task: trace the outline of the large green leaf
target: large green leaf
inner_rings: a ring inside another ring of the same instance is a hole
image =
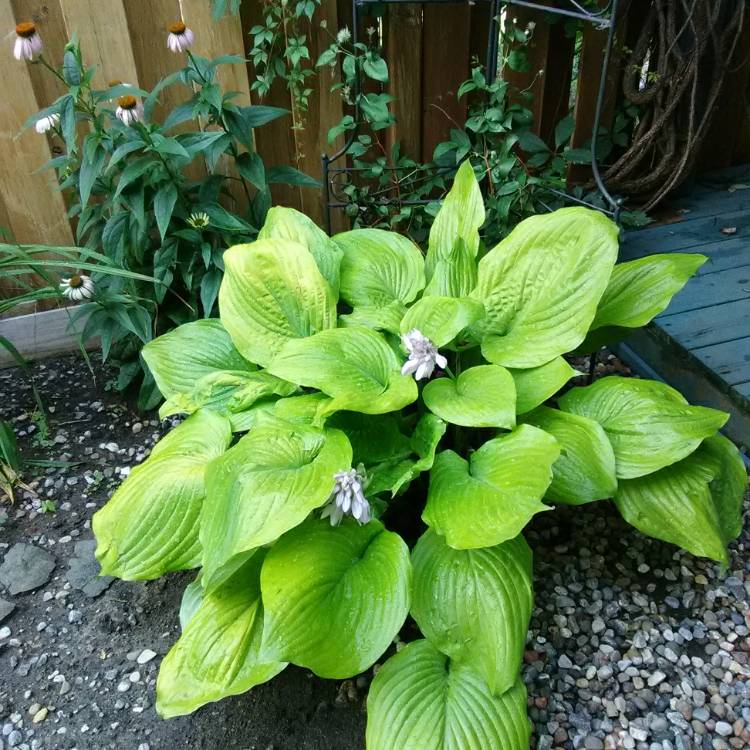
[[[693,452],[703,440],[713,434],[728,420],[728,414],[712,409],[689,405],[680,393],[663,383],[647,380],[610,376],[599,380],[590,386],[574,388],[559,399],[560,409],[593,419],[602,425],[614,449],[617,465],[617,477],[629,479],[649,474],[678,461]]]
[[[725,437],[715,436],[708,439],[700,448],[683,460],[647,476],[622,481],[614,500],[625,520],[645,534],[680,546],[693,554],[728,563],[727,543],[736,537],[741,529],[741,507],[747,484],[747,478],[742,461],[737,450]]]
[[[249,410],[255,402],[264,397],[274,395],[289,396],[297,390],[297,386],[281,380],[265,372],[219,371],[201,377],[189,391],[175,394],[168,398],[159,410],[161,420],[173,414],[185,413],[190,414],[201,408],[206,408],[221,414],[229,419],[235,431],[246,430],[254,423]]]
[[[165,718],[191,713],[201,706],[228,696],[240,694],[270,679],[284,669],[285,663],[259,658],[264,619],[260,590],[260,570],[264,555],[259,550],[232,577],[204,596],[188,620],[181,636],[167,654],[160,666],[156,689],[158,713]]]
[[[460,297],[468,295],[474,288],[477,278],[476,258],[479,246],[479,230],[485,219],[484,203],[471,163],[467,160],[459,168],[451,188],[446,196],[430,230],[425,267],[427,282],[425,296],[431,295],[449,297]]]
[[[466,460],[449,449],[437,455],[431,473],[427,503],[422,516],[425,523],[446,538],[447,544],[456,549],[468,549],[494,546],[517,536],[535,513],[551,509],[540,502],[552,480],[552,466],[559,455],[559,445],[550,434],[529,425],[522,425],[511,433],[488,441]]]
[[[322,519],[312,519],[282,537],[268,553],[261,572],[261,586],[266,618],[262,653],[306,667],[322,677],[341,678],[353,676],[370,667],[387,648],[404,623],[410,605],[411,571],[408,549],[400,536],[384,529],[381,523],[374,520],[361,526],[350,518],[335,528]]]
[[[599,423],[586,417],[541,406],[524,417],[524,421],[549,433],[558,441],[561,449],[560,456],[553,466],[553,477],[545,498],[558,503],[576,505],[613,497],[617,487],[615,454],[606,433]]]
[[[367,492],[372,495],[387,492],[394,496],[424,471],[429,471],[433,465],[438,444],[445,433],[447,428],[446,423],[431,413],[426,413],[421,416],[409,443],[412,453],[418,457],[400,458],[396,457],[379,463],[369,471],[370,477]]]
[[[390,332],[395,334],[399,333],[401,321],[406,311],[405,305],[398,300],[381,307],[369,306],[360,306],[353,309],[351,313],[341,315],[338,320],[343,327],[363,326],[377,330]]]
[[[545,364],[538,367],[527,369],[509,369],[515,383],[516,395],[516,414],[524,414],[536,408],[558,392],[571,378],[581,374],[570,366],[563,357],[557,357]]]
[[[532,569],[532,554],[522,535],[493,547],[471,550],[456,550],[446,545],[444,539],[429,529],[418,541],[412,555],[414,580],[411,613],[425,636],[435,647],[454,661],[469,665],[484,678],[492,693],[499,694],[511,688],[517,679],[523,656],[533,602]]]
[[[128,580],[156,578],[168,572],[200,566],[199,518],[206,493],[204,477],[207,464],[225,451],[231,439],[231,430],[228,420],[212,412],[204,410],[192,415],[161,440],[144,463],[134,468],[106,505],[94,515],[91,524],[98,543],[96,555],[101,564],[102,574],[116,576]]]
[[[530,368],[541,366],[563,353],[573,350],[583,341],[596,313],[597,305],[608,283],[618,252],[618,227],[599,212],[574,206],[526,219],[480,261],[477,286],[472,295],[484,304],[486,315],[476,331],[482,336],[482,352],[489,361],[509,367]]]
[[[405,236],[379,229],[356,229],[333,236],[333,241],[344,251],[341,266],[341,298],[354,308],[361,306],[381,308],[395,302],[410,303],[423,288],[425,283],[423,257],[417,246]]]
[[[322,275],[329,283],[335,297],[339,295],[340,271],[340,266],[343,253],[333,240],[326,235],[312,220],[304,214],[294,209],[285,207],[271,207],[267,213],[265,222],[258,235],[258,239],[276,238],[293,241],[307,247],[313,256]]]
[[[464,371],[455,379],[444,377],[432,380],[425,386],[422,394],[425,405],[435,414],[449,423],[469,427],[494,427],[510,429],[515,426],[516,406],[514,378],[505,368],[498,365],[480,365]]]
[[[366,739],[368,750],[529,750],[530,726],[526,713],[526,689],[520,677],[511,689],[500,695],[494,696],[482,677],[468,665],[457,663],[441,653],[425,639],[411,643],[385,663],[371,685],[367,701],[368,715]]]
[[[165,398],[181,393],[189,393],[200,379],[219,370],[225,370],[249,372],[257,368],[242,357],[219,320],[207,319],[184,324],[144,345],[141,353],[153,376],[157,386]]]
[[[406,333],[414,329],[418,330],[439,348],[448,344],[462,331],[478,321],[484,315],[484,308],[479,301],[468,298],[463,298],[432,296],[424,297],[413,305],[402,318],[400,325],[400,333]]]
[[[402,432],[400,422],[396,415],[391,414],[379,415],[367,415],[356,412],[337,412],[327,422],[327,427],[338,429],[345,433],[352,447],[353,454],[352,465],[361,463],[367,466],[387,460],[401,459],[410,455],[412,451],[409,438]]]
[[[331,411],[344,409],[371,414],[384,413],[400,409],[416,400],[418,392],[413,378],[401,375],[399,362],[394,351],[380,334],[365,327],[351,327],[323,331],[308,339],[291,339],[268,366],[268,371],[280,378],[304,386],[316,388],[332,397]]]
[[[323,505],[333,489],[335,473],[351,467],[351,447],[345,435],[337,430],[324,430],[272,419],[259,423],[230,450],[210,465],[206,476],[207,498],[202,514],[200,534],[204,549],[204,573],[208,577],[238,554],[275,541],[279,537],[302,522],[312,510]]]
[[[266,366],[287,341],[309,336],[336,325],[336,301],[330,285],[321,274],[311,253],[306,247],[290,240],[267,239],[244,245],[237,245],[224,252],[225,273],[219,292],[221,320],[239,351],[250,361]]]
[[[651,255],[640,259],[618,264],[614,268],[609,283],[601,299],[591,329],[609,326],[639,327],[645,325],[654,317],[667,308],[673,296],[680,291],[692,275],[709,259],[705,256],[698,254],[667,253]]]

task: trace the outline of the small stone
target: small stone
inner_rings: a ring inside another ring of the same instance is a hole
[[[139,665],[143,665],[155,658],[157,654],[153,650],[149,649],[144,649],[139,655],[136,660]]]
[[[647,680],[648,687],[654,687],[658,685],[666,679],[666,674],[660,671],[656,671],[650,675]]]
[[[558,666],[562,669],[572,669],[574,665],[570,659],[566,654],[561,654],[558,660]]]
[[[23,737],[22,733],[18,730],[13,730],[7,737],[8,746],[12,748],[17,747],[23,741]]]
[[[16,543],[6,554],[3,562],[0,566],[0,581],[9,591],[13,595],[33,590],[45,584],[49,579],[56,564],[55,557],[48,552],[31,544],[21,543]]]
[[[716,722],[715,730],[720,736],[724,737],[728,737],[732,735],[733,731],[732,727],[729,723],[722,721]]]
[[[592,623],[591,628],[593,633],[596,634],[602,633],[606,629],[606,625],[604,621],[600,618],[595,618]]]
[[[11,629],[7,626],[3,626],[5,627],[0,628],[0,640],[3,640],[9,638],[11,634]]]
[[[34,715],[32,720],[35,724],[39,723],[43,721],[47,718],[48,710],[45,706],[38,711]]]
[[[82,619],[82,613],[78,610],[73,609],[69,611],[68,615],[68,619],[69,623],[74,624],[80,623]]]
[[[12,602],[7,601],[1,598],[0,599],[0,622],[7,618],[15,609],[16,605]]]

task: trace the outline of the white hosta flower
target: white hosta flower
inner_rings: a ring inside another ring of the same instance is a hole
[[[143,106],[139,100],[134,96],[130,95],[126,95],[118,98],[118,105],[116,109],[116,116],[124,125],[129,126],[135,123],[143,120],[144,114]]]
[[[336,40],[339,45],[343,45],[351,39],[351,33],[348,27],[343,27],[337,32]]]
[[[30,21],[17,24],[15,28],[16,37],[14,45],[13,54],[16,60],[23,60],[30,61],[37,55],[41,53],[43,47],[41,38],[38,34],[34,23]]]
[[[413,329],[401,337],[404,346],[409,354],[408,358],[401,371],[402,375],[414,374],[416,380],[431,377],[436,366],[443,369],[447,366],[447,359],[439,353],[434,344],[417,329]]]
[[[330,518],[331,526],[337,526],[345,515],[351,515],[360,525],[368,523],[372,517],[369,503],[364,495],[364,489],[366,482],[363,465],[361,464],[355,469],[334,473],[335,483],[328,504],[322,509],[321,518]]]
[[[50,115],[42,117],[35,122],[35,129],[38,134],[43,134],[47,132],[58,125],[61,116],[57,113],[54,113]]]
[[[195,229],[201,229],[207,227],[210,222],[210,216],[205,212],[200,211],[196,212],[192,212],[187,219],[188,225]]]
[[[63,279],[60,285],[60,290],[62,294],[73,301],[81,301],[85,299],[91,299],[94,292],[94,285],[93,281],[89,276],[82,274],[78,274],[67,279]]]
[[[174,53],[181,53],[189,49],[194,44],[194,35],[192,30],[186,27],[183,21],[172,23],[168,29],[167,47]]]

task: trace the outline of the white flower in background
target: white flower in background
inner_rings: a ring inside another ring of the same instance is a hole
[[[337,32],[336,40],[339,45],[343,45],[351,39],[351,33],[348,27],[343,27]]]
[[[58,125],[61,116],[57,113],[50,114],[52,115],[42,117],[35,122],[35,129],[37,133],[42,134],[47,132]]]
[[[322,509],[321,518],[330,518],[331,526],[337,526],[341,521],[344,515],[350,515],[356,519],[360,525],[368,523],[371,519],[371,511],[369,503],[365,497],[363,492],[366,481],[364,473],[364,468],[361,463],[356,469],[338,472],[334,476],[335,483],[328,504]]]
[[[62,279],[60,286],[61,293],[68,298],[74,301],[79,301],[92,298],[94,291],[94,284],[92,280],[89,276],[83,274],[79,274],[66,279]]]
[[[172,24],[168,27],[169,34],[167,40],[167,47],[174,53],[181,53],[189,49],[194,44],[194,35],[192,30],[187,28],[183,21],[179,21]]]
[[[201,229],[207,227],[210,222],[210,218],[206,212],[198,211],[200,212],[192,212],[187,219],[188,225],[195,229]]]
[[[135,123],[143,120],[144,114],[143,106],[139,100],[134,96],[130,95],[121,96],[117,101],[116,116],[124,125],[129,126]]]
[[[417,329],[413,329],[402,336],[402,342],[407,351],[409,356],[401,371],[402,375],[414,374],[417,381],[431,376],[436,366],[442,369],[447,366],[447,359],[439,353],[434,344]]]
[[[15,28],[16,37],[14,45],[13,54],[16,60],[24,60],[31,61],[35,55],[40,54],[43,46],[41,39],[36,30],[35,24],[30,21],[17,24]]]

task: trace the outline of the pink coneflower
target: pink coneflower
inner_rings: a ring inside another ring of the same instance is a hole
[[[179,21],[172,24],[167,28],[169,32],[167,42],[168,48],[175,53],[181,53],[189,49],[194,44],[194,35],[191,29],[187,28],[184,22]]]
[[[17,24],[15,28],[16,36],[13,53],[16,60],[25,60],[30,61],[42,51],[42,41],[33,22],[30,21]]]
[[[143,120],[144,114],[143,106],[139,100],[134,96],[130,95],[121,96],[117,101],[116,116],[124,125],[128,126]]]

